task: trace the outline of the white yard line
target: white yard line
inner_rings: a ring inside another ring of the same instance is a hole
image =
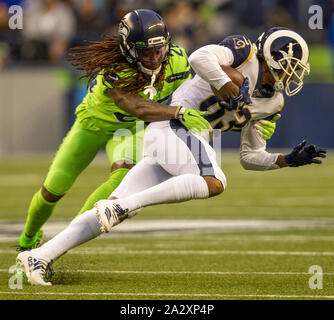
[[[249,271],[190,271],[150,271],[128,270],[78,270],[72,269],[74,270],[57,270],[57,273],[87,273],[124,274],[146,274],[151,275],[158,274],[156,275],[166,274],[170,274],[175,275],[179,274],[198,275],[196,274],[205,275],[311,275],[307,272],[276,272],[254,271],[255,272]],[[330,275],[328,276],[334,275],[334,272],[328,272],[326,273],[322,273],[322,275]],[[0,272],[9,273],[9,269],[0,269]]]
[[[286,251],[267,251],[263,250],[259,251],[249,250],[189,250],[124,250],[112,249],[90,248],[85,249],[78,249],[73,251],[69,251],[68,254],[101,254],[105,255],[116,254],[140,254],[149,255],[159,254],[167,255],[165,254],[178,255],[216,255],[220,254],[225,255],[285,255],[308,256],[334,256],[334,252],[320,252]]]
[[[218,237],[210,236],[201,237],[187,236],[186,238],[167,240],[166,243],[174,243],[198,241],[203,242],[203,241],[207,242],[217,242],[217,238],[221,241],[248,241],[246,242],[252,241],[285,242],[295,241],[298,242],[322,241],[334,242],[334,236],[310,235],[294,235],[290,234],[268,235],[233,235],[227,234],[229,235],[220,234]]]
[[[127,250],[115,248],[116,249],[112,249],[90,248],[85,249],[75,249],[71,251],[67,252],[67,255],[71,254],[80,255],[91,255],[95,254],[100,255],[115,255],[120,254],[131,255],[135,254],[144,255],[169,255],[167,254],[174,255],[235,255],[282,255],[305,256],[334,256],[334,252],[318,251],[269,251],[261,250],[263,251],[246,250],[204,250]],[[15,252],[12,250],[0,250],[0,254],[12,254]]]
[[[123,235],[147,234],[162,235],[173,233],[198,232],[235,232],[258,231],[265,231],[314,228],[327,228],[334,227],[334,219],[286,220],[258,219],[170,219],[142,220],[130,219],[115,227],[110,233],[101,235],[104,237],[113,237]],[[24,221],[16,221],[0,220],[0,241],[16,241],[24,228]],[[49,221],[43,228],[45,234],[47,238],[51,238],[68,226],[70,221]]]
[[[76,293],[72,292],[29,292],[9,291],[0,291],[0,294],[9,295],[39,295],[78,296],[150,296],[155,297],[159,296],[174,297],[202,297],[211,298],[215,297],[222,298],[290,298],[327,299],[334,299],[334,295],[294,295],[260,294],[242,294],[238,295],[226,294],[185,293],[140,293],[108,292],[100,292],[102,293],[94,292],[80,292]]]

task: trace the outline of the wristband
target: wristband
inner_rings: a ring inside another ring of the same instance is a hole
[[[179,106],[176,112],[175,113],[175,118],[180,120],[181,119],[182,121],[183,117],[184,112],[185,114],[186,109],[185,107]]]

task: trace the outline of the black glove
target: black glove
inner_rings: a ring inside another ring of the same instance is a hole
[[[291,167],[296,167],[304,165],[313,163],[320,164],[322,163],[322,161],[318,159],[314,159],[317,157],[324,158],[326,157],[327,150],[320,148],[319,147],[315,145],[311,145],[305,146],[306,144],[306,140],[304,140],[299,144],[293,148],[293,151],[289,154],[285,156],[286,163]]]
[[[243,84],[239,89],[239,96],[235,98],[230,98],[229,105],[227,106],[227,110],[241,110],[245,104],[246,105],[251,104],[251,100],[249,96],[249,81],[247,77],[246,77]]]

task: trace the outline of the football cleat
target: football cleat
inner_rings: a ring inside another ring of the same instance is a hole
[[[39,230],[34,236],[30,238],[26,237],[24,231],[21,233],[19,241],[19,245],[17,249],[17,253],[18,251],[19,253],[24,251],[29,250],[36,248],[40,246],[43,240],[43,231],[41,230]]]
[[[117,202],[117,200],[101,200],[96,203],[95,204],[97,218],[100,225],[100,228],[101,232],[109,232],[113,226],[115,226],[121,222],[128,217],[128,209],[123,209]]]
[[[43,259],[37,257],[30,251],[25,251],[18,254],[17,259],[17,263],[20,267],[23,273],[25,273],[29,283],[33,285],[39,285],[48,286],[52,285],[51,282],[47,282],[44,280],[47,274],[50,269],[50,265],[52,261],[49,262]]]

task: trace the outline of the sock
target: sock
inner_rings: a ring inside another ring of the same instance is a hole
[[[121,168],[116,170],[111,173],[109,179],[103,184],[99,187],[89,196],[84,205],[76,216],[78,216],[87,211],[93,208],[95,203],[100,200],[103,199],[107,199],[110,195],[117,187],[128,172],[130,170],[125,168]]]
[[[39,258],[49,261],[55,259],[67,251],[88,241],[95,238],[101,234],[100,227],[96,217],[96,209],[94,208],[84,213],[72,220],[68,227],[62,231],[53,238],[44,244],[42,246],[32,250]]]
[[[35,193],[31,201],[28,211],[28,216],[26,222],[24,233],[30,237],[33,237],[46,221],[48,220],[52,213],[57,202],[47,202],[42,195],[41,189]]]
[[[179,176],[173,177],[163,182],[145,190],[124,198],[118,199],[117,203],[124,209],[128,208],[129,212],[146,206],[165,203],[179,202],[192,199],[209,198],[209,192],[207,184],[203,177],[193,174],[184,174]]]

